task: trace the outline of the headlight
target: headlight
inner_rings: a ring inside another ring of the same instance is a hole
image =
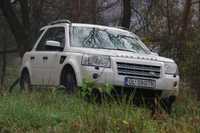
[[[178,74],[178,68],[176,64],[174,63],[165,63],[165,74],[170,74],[171,75]]]
[[[95,66],[109,68],[111,67],[111,61],[110,56],[98,55],[84,55],[82,58],[82,65],[89,66]]]

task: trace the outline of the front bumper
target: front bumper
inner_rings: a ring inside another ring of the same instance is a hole
[[[132,77],[130,76],[126,76],[118,75],[118,73],[114,70],[111,68],[100,68],[98,69],[94,67],[82,66],[83,77],[92,79],[98,84],[109,84],[115,86],[126,87],[125,84],[125,78],[128,77]],[[156,87],[153,89],[149,89],[151,90],[160,91],[162,92],[161,97],[163,98],[171,96],[177,96],[179,93],[179,76],[176,76],[163,74],[160,79],[154,79],[156,82]],[[141,77],[133,77],[136,78],[140,78],[141,80]],[[147,79],[149,78],[145,78],[143,79]],[[146,89],[148,88],[143,88]]]

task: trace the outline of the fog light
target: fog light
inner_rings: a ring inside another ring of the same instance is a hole
[[[98,70],[99,70],[99,66],[95,66],[95,69]]]

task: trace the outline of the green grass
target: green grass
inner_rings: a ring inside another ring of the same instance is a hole
[[[178,98],[173,110],[172,114],[169,116],[165,114],[157,115],[154,117],[151,116],[151,111],[148,109],[140,107],[136,107],[124,103],[116,104],[115,102],[109,103],[105,101],[102,105],[85,102],[80,96],[71,96],[67,95],[61,91],[38,91],[29,94],[14,92],[0,97],[0,132],[11,133],[24,133],[22,132],[39,133],[51,132],[60,133],[66,132],[73,133],[106,133],[127,133],[125,132],[134,133],[154,133],[158,132],[167,133],[187,133],[200,132],[200,106],[197,100],[192,96],[187,93],[183,93]]]
[[[61,91],[49,90],[37,91],[27,94],[16,91],[10,94],[5,94],[4,96],[0,96],[0,133],[44,133],[48,132],[53,133],[114,133],[177,133],[200,133],[200,103],[187,89],[181,91],[182,91],[175,104],[171,115],[163,114],[156,114],[155,116],[151,116],[151,112],[149,109],[142,107],[135,107],[124,102],[117,104],[114,102],[110,103],[106,101],[102,105],[85,102],[80,96],[71,96],[67,95]],[[7,77],[5,81],[5,88],[9,87],[12,82],[17,78],[18,68],[12,66],[7,68]],[[85,88],[91,88],[92,84],[87,83]],[[105,88],[109,88],[109,86],[104,86]]]

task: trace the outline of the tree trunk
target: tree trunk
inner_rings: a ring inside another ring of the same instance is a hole
[[[72,12],[72,16],[73,22],[80,22],[80,0],[75,0],[71,3],[73,3],[73,6],[72,9],[73,7]]]
[[[123,0],[123,11],[124,9],[123,13],[122,26],[123,27],[124,27],[128,29],[129,29],[131,21],[131,0]]]
[[[44,4],[44,0],[36,0],[38,1],[33,1],[32,5],[31,3],[32,9],[32,16],[31,14],[32,20],[31,18],[32,24],[32,39],[30,40],[35,40],[39,38],[37,38],[38,36],[38,29],[40,29],[42,23],[45,23],[43,22],[42,22],[43,8]]]
[[[30,10],[28,5],[28,3],[29,5],[28,0],[19,0],[21,7],[22,18],[22,22],[24,26],[27,33],[28,34],[30,34],[30,28],[31,30],[30,25],[30,20],[29,16]]]
[[[199,1],[199,24],[200,22],[200,0]]]
[[[6,64],[7,66],[6,57],[6,52],[4,52],[2,56],[2,68],[1,70],[2,72],[1,76],[0,80],[1,78],[0,85],[0,90],[1,88],[0,92],[4,91],[2,90],[5,86],[4,87],[4,82],[6,71]],[[3,43],[3,51],[6,51],[6,45],[7,44]]]
[[[96,18],[97,14],[96,16],[97,12],[97,5],[95,4],[97,4],[96,0],[92,0],[92,3],[91,6],[92,4],[91,8],[92,16],[92,20],[93,24],[94,24],[98,23],[96,22]]]
[[[186,38],[187,31],[188,29],[188,25],[190,21],[190,16],[192,4],[192,0],[186,0],[184,8],[182,22],[183,22],[182,25],[181,36],[184,38]]]
[[[169,6],[170,8],[169,1],[170,0],[167,0],[167,4],[166,2],[167,6],[167,21],[168,33],[169,37],[170,36],[172,32],[171,23],[170,11]]]
[[[177,48],[178,53],[177,51],[178,62],[180,63],[185,61],[185,56],[184,58],[186,44],[187,42],[188,27],[189,23],[191,20],[190,13],[191,15],[192,0],[186,0],[185,3],[183,13],[182,19],[180,23],[181,23],[181,27],[180,32],[177,39],[178,39]]]

